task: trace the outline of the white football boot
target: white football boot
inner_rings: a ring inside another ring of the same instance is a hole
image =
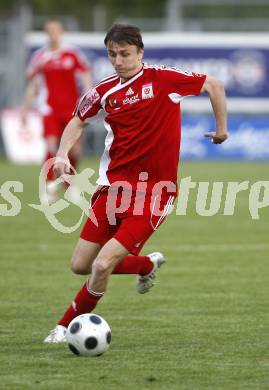
[[[67,328],[61,325],[57,325],[54,329],[50,331],[49,335],[44,339],[44,343],[65,343],[66,341],[66,334]]]
[[[148,255],[147,255],[150,259],[153,264],[153,268],[151,272],[149,274],[143,275],[139,275],[137,276],[137,280],[136,289],[138,293],[143,294],[149,292],[149,290],[155,285],[154,281],[156,277],[156,273],[157,269],[161,267],[165,262],[165,259],[161,252],[155,252]]]

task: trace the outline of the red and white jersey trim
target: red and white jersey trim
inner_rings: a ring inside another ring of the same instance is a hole
[[[114,75],[112,76],[111,76],[107,78],[104,79],[97,84],[95,88],[99,87],[100,86],[110,82],[117,79],[118,78],[120,77],[118,75]]]
[[[175,197],[176,196],[169,196],[168,200],[165,206],[161,215],[156,224],[157,225],[153,225],[152,218],[153,213],[154,215],[156,200],[157,200],[157,196],[154,198],[150,222],[153,229],[153,230],[157,230],[161,223],[170,212],[171,212],[173,203],[174,203]]]
[[[114,139],[114,134],[112,129],[110,125],[104,120],[103,122],[105,127],[107,131],[107,135],[105,141],[105,148],[100,160],[99,173],[99,177],[97,181],[98,186],[99,185],[110,185],[107,175],[108,168],[111,160],[109,153],[112,144]]]

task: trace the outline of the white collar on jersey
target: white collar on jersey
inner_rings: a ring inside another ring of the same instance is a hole
[[[142,64],[142,65],[138,72],[137,72],[132,76],[126,80],[124,82],[121,78],[120,80],[121,84],[125,84],[126,86],[125,82],[126,83],[130,80],[134,78],[137,74],[141,74],[139,73],[144,70],[144,64]]]
[[[142,75],[144,71],[144,67],[142,67],[142,69],[136,74],[134,76],[123,83],[121,83],[121,81],[115,86],[106,92],[103,96],[101,100],[101,104],[104,110],[105,110],[105,101],[108,96],[109,95],[123,88],[124,88],[133,82],[141,76],[143,76]]]

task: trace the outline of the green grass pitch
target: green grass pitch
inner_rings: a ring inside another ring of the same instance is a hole
[[[52,227],[41,213],[29,207],[27,203],[39,203],[37,195],[39,168],[15,166],[2,160],[0,164],[0,185],[9,180],[17,180],[23,183],[23,192],[16,195],[21,201],[21,212],[15,217],[0,217],[1,298],[0,303],[0,390],[86,390],[153,389],[198,390],[203,389],[252,390],[269,389],[269,207],[260,211],[260,220],[252,220],[248,208],[249,191],[241,192],[238,196],[234,216],[223,216],[223,201],[220,210],[214,217],[200,217],[195,210],[196,190],[192,190],[186,216],[177,216],[173,212],[142,250],[145,254],[155,250],[163,251],[167,258],[167,264],[158,272],[157,283],[150,293],[142,296],[135,292],[135,278],[131,276],[112,276],[107,294],[94,312],[106,318],[112,329],[112,342],[110,350],[103,356],[96,358],[79,358],[71,354],[66,345],[44,345],[42,341],[62,313],[84,281],[83,277],[73,275],[69,269],[69,260],[80,231],[70,234],[59,233]],[[248,181],[268,180],[268,163],[210,162],[181,162],[180,177],[192,176],[193,181]],[[75,223],[80,215],[78,207],[70,206],[59,218],[67,224]],[[82,162],[81,169],[89,166],[96,169],[97,159],[89,159]],[[0,195],[0,204],[8,203]]]

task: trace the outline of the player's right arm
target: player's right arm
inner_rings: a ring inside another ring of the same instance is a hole
[[[101,108],[101,97],[95,88],[83,95],[78,104],[73,114],[74,116],[71,120],[66,127],[64,131],[61,139],[60,144],[56,157],[59,161],[54,164],[54,169],[56,176],[62,176],[67,173],[70,173],[70,162],[68,157],[68,153],[82,134],[84,128],[87,124],[87,119],[91,118],[97,114]]]
[[[23,125],[25,125],[27,121],[27,117],[29,109],[32,107],[33,102],[35,99],[38,93],[38,85],[37,80],[34,78],[28,82],[21,106],[21,120]]]
[[[58,151],[56,155],[56,161],[54,165],[54,171],[57,177],[63,176],[65,174],[71,171],[70,167],[70,163],[69,159],[68,154],[71,149],[82,134],[83,130],[86,125],[78,116],[74,116],[70,121],[65,128],[60,143]]]

